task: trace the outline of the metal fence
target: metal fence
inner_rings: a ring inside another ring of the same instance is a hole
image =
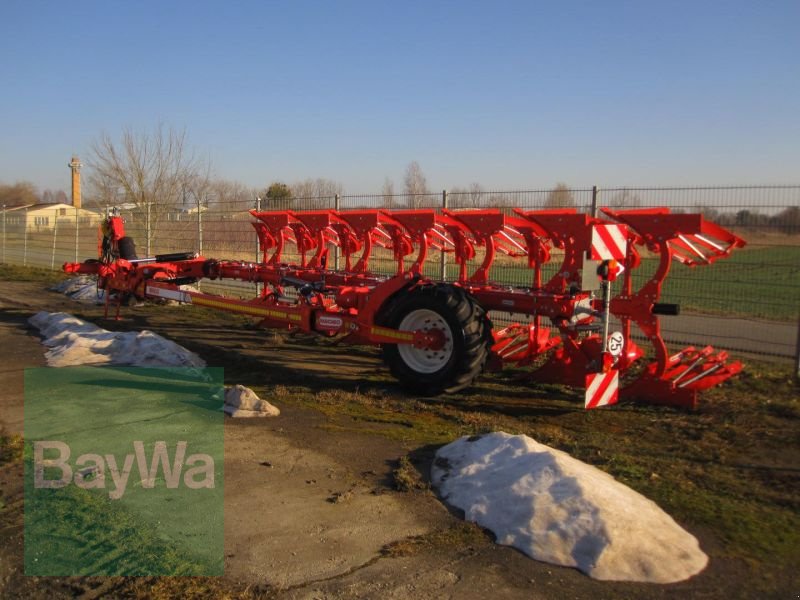
[[[175,207],[150,206],[122,211],[128,235],[135,239],[139,256],[191,250],[220,259],[260,260],[249,209],[290,209],[296,210],[429,207],[454,209],[496,207],[510,212],[512,208],[541,209],[555,205],[572,206],[592,214],[605,207],[626,208],[665,206],[676,212],[701,212],[709,219],[729,229],[747,241],[747,247],[708,267],[690,268],[675,264],[664,286],[663,301],[681,304],[682,315],[662,318],[664,337],[674,346],[710,343],[729,350],[770,357],[800,359],[800,186],[761,186],[755,187],[635,188],[504,191],[465,191],[410,195],[349,195],[226,203],[212,200],[207,206]],[[58,269],[62,263],[97,256],[97,219],[91,219],[73,209],[53,209],[50,215],[45,207],[30,215],[21,209],[2,211],[2,262]],[[489,278],[507,285],[530,285],[531,271],[510,261],[496,260]],[[452,281],[457,273],[451,257],[433,254],[426,265],[427,275]],[[239,282],[203,282],[203,291],[245,296],[254,295],[255,286]],[[390,273],[395,266],[389,252],[375,249],[371,263],[375,270]],[[656,259],[645,255],[637,276],[643,278],[655,267]],[[508,315],[495,315],[501,322]]]

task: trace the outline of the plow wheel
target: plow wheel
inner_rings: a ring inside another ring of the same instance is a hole
[[[383,344],[384,359],[393,375],[397,378],[403,387],[416,393],[433,395],[442,392],[453,392],[468,386],[481,373],[488,357],[491,343],[491,326],[482,307],[461,288],[446,284],[429,284],[402,292],[389,303],[381,320],[385,326],[408,331],[424,330],[439,333],[440,342],[429,348],[418,348],[409,344]]]

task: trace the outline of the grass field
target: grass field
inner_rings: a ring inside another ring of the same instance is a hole
[[[755,317],[776,320],[797,320],[800,309],[800,246],[777,246],[772,247],[749,249],[734,253],[729,259],[719,261],[708,268],[700,267],[692,268],[681,265],[675,265],[664,286],[663,297],[664,302],[679,302],[685,309],[712,313]]]
[[[796,320],[800,309],[800,246],[775,246],[736,251],[728,258],[707,266],[688,267],[674,262],[662,289],[662,302],[679,303],[684,310],[731,316],[744,316],[774,320]],[[530,273],[528,269],[500,264],[491,273],[500,282],[518,285],[530,285]],[[634,272],[633,280],[635,288],[643,285],[654,272],[658,263],[658,258],[643,258],[642,263]],[[556,271],[556,266],[551,266],[544,272],[550,276]]]

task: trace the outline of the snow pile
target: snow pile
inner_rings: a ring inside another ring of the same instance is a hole
[[[536,559],[555,564],[575,567],[595,579],[668,583],[685,580],[705,568],[708,558],[700,549],[697,541],[654,503],[598,469],[527,437],[497,432],[486,435],[460,439],[440,449],[432,471],[433,483],[448,503],[465,511],[465,517],[492,531],[500,544],[513,546]]]
[[[250,388],[238,384],[225,390],[224,406],[223,409],[225,413],[234,418],[247,417],[272,417],[280,415],[280,410],[266,401],[259,398]]]
[[[76,277],[72,277],[61,282],[50,288],[50,290],[62,293],[79,302],[89,304],[103,304],[105,291],[97,289],[97,281],[95,277],[87,275],[83,275]]]
[[[50,313],[42,311],[30,318],[29,323],[40,330],[45,339],[43,343],[49,348],[45,355],[49,366],[58,367],[77,365],[111,365],[189,367],[204,367],[205,363],[200,357],[181,346],[152,332],[145,330],[138,332],[111,332],[66,313]]]
[[[68,278],[49,288],[52,291],[62,293],[74,300],[83,303],[101,305],[105,302],[105,290],[97,289],[97,281],[96,277],[88,275],[80,275],[80,276]],[[184,284],[177,287],[181,290],[198,292],[199,290],[196,284]],[[179,305],[182,303],[172,300],[162,300],[165,305]]]

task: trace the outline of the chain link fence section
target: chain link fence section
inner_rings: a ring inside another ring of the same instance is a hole
[[[372,194],[285,198],[274,202],[269,199],[251,199],[223,202],[212,197],[176,207],[146,206],[121,211],[128,235],[135,240],[139,256],[189,251],[216,258],[256,262],[261,260],[249,210],[340,210],[433,208],[455,210],[497,208],[512,215],[514,209],[533,210],[572,208],[590,214],[603,207],[631,209],[665,206],[676,212],[699,213],[747,240],[747,246],[709,268],[674,265],[664,285],[662,301],[681,304],[682,315],[662,318],[662,328],[668,340],[681,347],[687,343],[711,343],[733,351],[800,360],[800,186],[598,188],[497,191],[476,190],[419,194]],[[75,209],[38,207],[30,209],[2,209],[2,263],[60,270],[62,263],[97,256],[99,212],[95,218]],[[499,285],[532,286],[532,272],[516,260],[497,258],[489,277]],[[446,254],[432,251],[425,267],[425,275],[433,279],[451,281],[457,277],[456,267]],[[257,287],[251,283],[202,281],[203,291],[246,297],[257,294]],[[390,249],[374,248],[371,264],[377,273],[393,274],[395,266]],[[658,260],[645,252],[636,274],[638,283],[645,282]],[[552,275],[559,266],[559,252],[556,248],[543,276]],[[288,244],[284,256],[287,261],[300,260],[293,245]],[[477,267],[484,258],[479,247],[470,267]],[[335,248],[330,267],[340,266]],[[509,315],[495,315],[499,322],[507,321]]]

